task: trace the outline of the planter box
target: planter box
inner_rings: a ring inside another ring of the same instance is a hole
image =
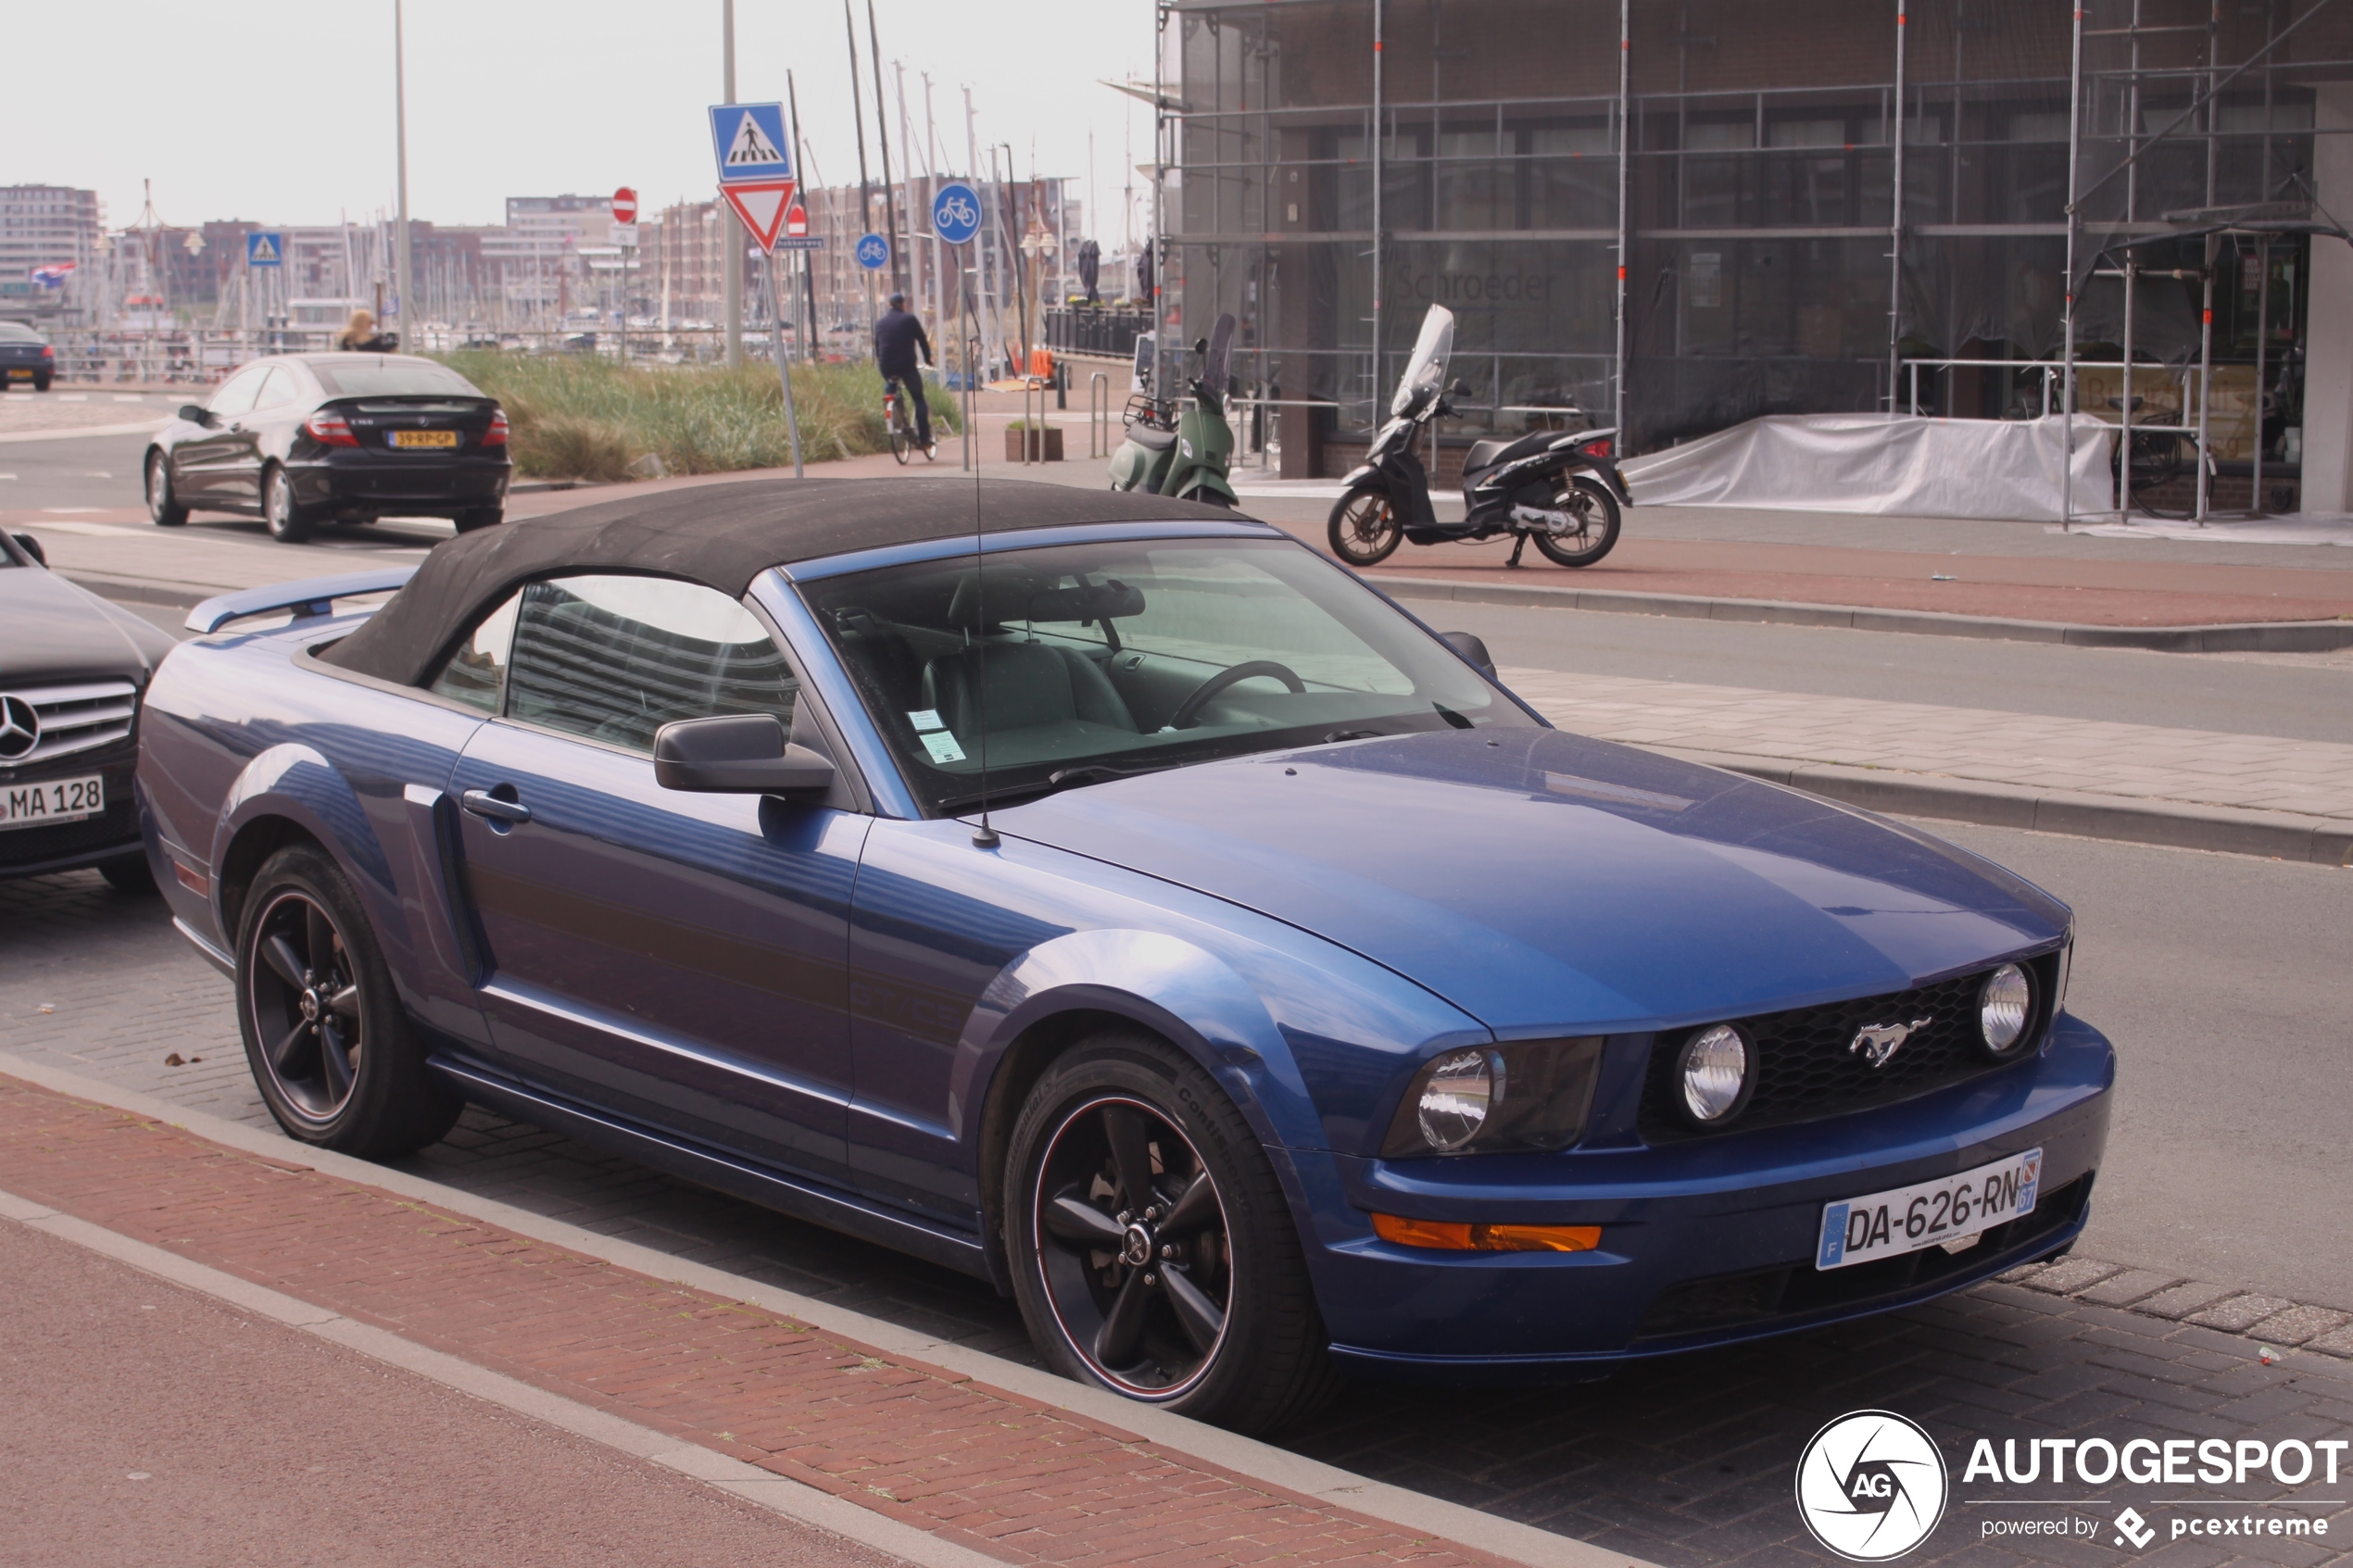
[[[1005,461],[1017,465],[1024,460],[1024,438],[1027,441],[1027,460],[1031,462],[1055,462],[1064,460],[1063,428],[1049,425],[1026,431],[1007,429],[1005,433]]]

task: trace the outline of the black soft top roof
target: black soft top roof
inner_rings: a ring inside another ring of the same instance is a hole
[[[560,571],[585,570],[665,575],[694,581],[739,598],[758,574],[772,567],[859,551],[970,534],[1124,521],[1235,519],[1229,510],[1153,495],[1006,480],[893,479],[761,479],[689,487],[616,500],[470,533],[434,547],[411,581],[383,609],[321,657],[358,672],[405,684],[420,683],[459,633],[524,581]]]

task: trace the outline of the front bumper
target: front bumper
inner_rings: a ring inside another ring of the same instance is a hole
[[[2027,1062],[1904,1103],[1827,1121],[1679,1144],[1448,1160],[1386,1161],[1299,1150],[1277,1150],[1294,1192],[1316,1220],[1308,1259],[1335,1356],[1359,1372],[1461,1381],[1557,1373],[1788,1332],[1891,1310],[1942,1295],[2071,1246],[2088,1218],[2090,1192],[2107,1141],[2115,1053],[2097,1030],[2064,1015],[2044,1049]],[[1944,1176],[2038,1147],[2045,1156],[2037,1208],[1955,1255],[1937,1248],[1830,1272],[1813,1267],[1824,1204]],[[1602,1225],[1601,1248],[1586,1253],[1450,1253],[1390,1245],[1370,1234],[1368,1210],[1422,1218]]]
[[[285,464],[299,505],[328,512],[352,510],[371,514],[392,512],[442,515],[502,505],[512,470],[510,459],[471,453],[388,455],[378,451],[337,449],[316,457],[292,458]]]

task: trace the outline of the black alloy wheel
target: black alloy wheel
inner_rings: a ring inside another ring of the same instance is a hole
[[[1402,523],[1385,490],[1378,487],[1361,485],[1347,492],[1335,506],[1328,519],[1328,541],[1335,555],[1352,566],[1367,567],[1378,564],[1394,552],[1403,539]]]
[[[313,521],[308,509],[297,504],[291,477],[283,467],[273,463],[265,469],[261,483],[264,521],[271,537],[281,542],[300,543],[308,539],[313,532]]]
[[[1607,554],[1618,539],[1622,516],[1616,497],[1601,481],[1581,474],[1561,487],[1551,500],[1550,509],[1566,513],[1571,521],[1559,532],[1534,532],[1531,536],[1545,558],[1563,567],[1579,568],[1593,565]]]
[[[241,1030],[257,1085],[280,1126],[297,1140],[366,1157],[406,1153],[437,1141],[455,1122],[462,1104],[431,1077],[356,896],[335,865],[317,847],[302,843],[281,850],[267,861],[245,897],[238,929],[236,977]]]
[[[188,520],[188,509],[177,502],[168,456],[160,451],[150,451],[145,467],[145,494],[152,521],[158,526],[174,527],[183,525]]]
[[[1059,1372],[1133,1399],[1249,1431],[1293,1422],[1322,1402],[1336,1385],[1293,1224],[1270,1164],[1237,1110],[1199,1065],[1147,1035],[1101,1035],[1054,1063],[1034,1087],[1013,1131],[1004,1236],[1014,1263],[1015,1291],[1035,1340]]]

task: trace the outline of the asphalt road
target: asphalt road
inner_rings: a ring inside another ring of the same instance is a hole
[[[0,511],[134,508],[145,505],[141,469],[146,437],[134,433],[111,435],[46,438],[0,444]]]
[[[649,1563],[776,1568],[888,1568],[898,1561],[793,1523],[673,1473],[497,1408],[281,1323],[262,1321],[19,1224],[0,1221],[0,1565],[254,1563],[363,1568],[420,1563],[632,1568]]]

